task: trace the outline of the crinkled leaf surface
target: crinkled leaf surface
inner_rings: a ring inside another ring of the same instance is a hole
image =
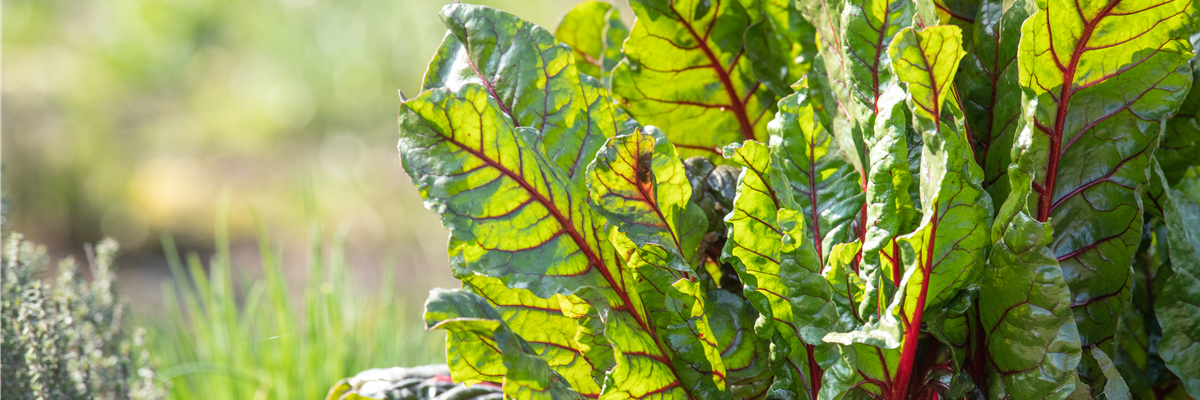
[[[455,91],[469,83],[482,84],[498,103],[497,107],[510,117],[515,126],[533,127],[539,133],[545,146],[544,152],[569,176],[582,180],[583,171],[597,150],[608,137],[633,131],[635,124],[624,112],[614,107],[608,95],[604,94],[600,82],[577,72],[570,47],[557,41],[553,35],[541,27],[523,20],[511,14],[489,7],[455,3],[445,6],[440,13],[449,30],[426,73],[422,90],[445,87]]]
[[[768,119],[777,97],[754,76],[753,65],[757,61],[747,60],[744,47],[745,30],[759,18],[749,14],[742,4],[733,0],[635,0],[630,3],[638,19],[623,49],[626,59],[613,71],[612,86],[624,109],[640,122],[657,126],[665,132],[684,157],[704,156],[721,163],[721,148],[727,144],[748,139],[765,140]]]
[[[911,25],[915,10],[915,2],[911,0],[851,0],[846,2],[841,18],[843,49],[847,62],[845,66],[850,90],[850,105],[851,115],[865,127],[874,127],[874,115],[880,111],[879,101],[888,88],[897,84],[891,65],[893,61],[888,54],[888,49],[900,30]]]
[[[581,399],[580,395],[571,388],[563,377],[556,373],[530,345],[507,326],[498,312],[488,304],[486,300],[468,291],[435,289],[426,302],[425,322],[428,329],[447,329],[447,358],[451,365],[451,371],[455,381],[474,383],[485,381],[501,383],[506,397],[516,399]]]
[[[905,315],[918,315],[918,308],[935,306],[952,298],[956,291],[974,283],[981,271],[984,246],[990,245],[987,221],[990,214],[988,196],[980,190],[982,174],[978,166],[973,162],[964,132],[939,120],[943,104],[949,99],[950,87],[959,62],[963,55],[960,29],[954,26],[933,26],[919,31],[909,28],[899,33],[890,50],[898,77],[908,84],[909,104],[913,111],[913,124],[922,135],[924,141],[921,170],[921,196],[924,209],[922,224],[916,231],[901,238],[905,270],[916,268],[921,271],[905,289],[905,298],[917,301],[905,303]]]
[[[620,354],[648,353],[643,364],[633,365],[628,358],[618,357],[614,373],[639,376],[634,386],[605,386],[606,394],[638,396],[656,392],[665,396],[686,396],[685,390],[670,365],[665,363],[669,353],[657,339],[631,280],[632,275],[622,263],[604,228],[604,219],[589,207],[583,185],[576,184],[542,152],[536,131],[527,127],[516,127],[481,84],[465,84],[456,93],[445,89],[432,89],[402,105],[400,121],[402,163],[431,210],[437,211],[455,238],[451,252],[456,262],[479,274],[499,278],[508,287],[526,289],[538,297],[579,294],[605,314],[604,336]]]
[[[913,122],[924,138],[921,171],[921,198],[924,209],[922,222],[914,232],[897,238],[900,253],[890,253],[885,249],[883,256],[896,260],[890,267],[903,269],[903,278],[897,282],[898,290],[879,319],[851,332],[827,335],[825,340],[841,343],[854,351],[861,382],[854,385],[889,399],[900,399],[921,388],[932,375],[917,375],[919,386],[909,384],[913,374],[924,374],[915,363],[922,321],[927,310],[938,310],[962,289],[975,282],[981,270],[984,247],[989,244],[986,223],[990,212],[986,195],[981,188],[982,173],[972,160],[964,133],[939,121],[942,106],[946,101],[949,87],[962,54],[960,29],[953,26],[934,26],[919,31],[909,28],[903,29],[892,43],[889,52],[898,77],[909,85],[909,106],[913,109]],[[885,291],[875,293],[882,303]]]
[[[1076,382],[1075,369],[1081,358],[1078,332],[1070,307],[1070,294],[1056,258],[1048,247],[1052,239],[1052,229],[1021,212],[1008,221],[997,221],[996,242],[991,251],[980,289],[979,316],[985,335],[986,359],[982,361],[986,373],[988,399],[1017,399],[1032,398],[1065,399],[1074,391]]]
[[[1034,194],[1025,206],[1027,214],[1053,226],[1054,239],[1049,248],[1055,253],[1071,291],[1071,303],[1083,346],[1097,346],[1105,354],[1111,353],[1119,318],[1129,300],[1130,264],[1141,238],[1142,208],[1138,199],[1138,188],[1146,184],[1148,162],[1159,135],[1161,123],[1179,106],[1192,80],[1186,64],[1192,53],[1186,35],[1191,1],[1100,1],[1038,0],[1036,13],[1023,25],[1018,55],[1027,129],[1032,131],[1013,153],[1019,167],[1032,175]],[[1085,380],[1100,385],[1106,378],[1092,357],[1085,357],[1080,369]],[[1091,393],[1102,392],[1101,386],[1092,386]]]
[[[840,157],[840,150],[834,137],[823,124],[814,111],[806,79],[798,85],[795,93],[780,100],[776,116],[768,126],[771,137],[771,148],[780,160],[780,171],[788,180],[796,206],[805,216],[804,238],[809,241],[823,263],[833,245],[853,241],[853,234],[850,230],[851,223],[857,215],[862,205],[863,197],[853,166]]]
[[[717,399],[730,398],[725,389],[725,371],[714,335],[708,324],[707,314],[704,309],[703,295],[697,282],[683,278],[674,265],[680,262],[677,257],[658,244],[649,244],[639,247],[623,234],[614,234],[614,243],[626,263],[634,269],[634,282],[661,342],[674,351],[666,357],[680,379],[680,383],[691,397]],[[620,366],[605,384],[620,386],[640,386],[639,378],[628,378],[624,381],[616,379]],[[619,357],[626,357],[630,365],[636,365],[637,359],[646,355],[621,350],[624,346],[618,346]]]

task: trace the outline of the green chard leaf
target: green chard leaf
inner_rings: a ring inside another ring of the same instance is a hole
[[[676,256],[657,244],[649,244],[637,247],[632,240],[617,232],[613,238],[614,244],[634,273],[633,280],[642,302],[656,330],[661,342],[674,351],[668,356],[669,362],[689,396],[696,398],[727,399],[731,398],[726,390],[725,371],[714,335],[709,325],[704,306],[704,295],[698,282],[681,277],[676,265],[680,262]],[[621,362],[606,381],[606,385],[620,388],[620,393],[638,393],[644,377],[623,377]],[[641,357],[650,357],[641,351],[628,351],[639,347],[617,345],[618,359],[624,357],[631,366],[638,366]]]
[[[613,71],[612,84],[614,94],[629,113],[643,123],[657,126],[665,131],[683,157],[704,156],[716,162],[723,162],[720,156],[723,145],[748,139],[765,140],[767,116],[773,109],[777,97],[755,77],[753,64],[767,60],[746,60],[744,36],[748,27],[757,20],[737,1],[682,0],[635,0],[630,3],[638,19],[623,49],[626,59]]]
[[[1160,217],[1148,220],[1143,229],[1141,244],[1133,263],[1133,282],[1131,288],[1131,302],[1121,317],[1116,353],[1111,357],[1130,389],[1133,398],[1162,398],[1161,393],[1181,388],[1179,379],[1167,369],[1158,352],[1157,344],[1161,341],[1162,330],[1154,309],[1154,301],[1169,275],[1170,266],[1166,264],[1168,251],[1166,227]],[[1150,178],[1157,181],[1157,175]]]
[[[849,108],[854,119],[862,125],[864,130],[874,127],[875,116],[880,110],[879,101],[888,88],[898,85],[892,70],[893,60],[888,57],[888,48],[900,30],[911,25],[915,11],[914,0],[852,0],[847,2],[841,17],[843,49],[847,62],[846,66],[850,96]]]
[[[973,49],[965,58],[954,81],[961,97],[973,147],[975,159],[985,171],[984,187],[994,200],[1008,198],[1009,180],[1006,176],[1011,160],[1010,151],[1015,133],[1021,123],[1021,102],[1018,78],[1019,70],[1016,59],[1022,24],[1030,15],[1019,3],[1005,7],[1005,2],[997,0],[986,0],[976,4],[978,12],[970,29],[968,38]]]
[[[983,173],[972,159],[967,137],[962,126],[950,126],[941,118],[943,107],[952,98],[951,85],[963,55],[961,30],[955,26],[932,26],[918,31],[909,27],[899,33],[889,49],[897,76],[907,84],[909,105],[912,110],[913,125],[922,135],[921,191],[922,221],[914,232],[897,238],[901,253],[891,255],[900,258],[904,271],[900,287],[900,321],[905,337],[901,350],[899,380],[901,387],[907,384],[924,310],[937,310],[954,298],[959,291],[975,284],[982,270],[986,246],[990,245],[987,223],[991,214],[990,198],[981,188]]]
[[[981,187],[982,172],[972,160],[966,136],[961,126],[950,126],[940,119],[959,61],[963,56],[960,29],[954,26],[932,26],[919,31],[907,27],[899,32],[888,51],[898,78],[907,84],[914,126],[923,136],[921,199],[924,209],[920,224],[913,232],[896,238],[896,245],[884,248],[880,256],[886,260],[880,275],[888,279],[876,285],[895,285],[895,290],[867,289],[866,302],[880,302],[879,313],[852,332],[827,334],[825,341],[841,344],[847,361],[854,363],[859,379],[839,382],[848,389],[853,388],[869,396],[900,400],[914,393],[939,392],[965,392],[967,384],[948,374],[927,372],[932,366],[930,351],[923,352],[918,364],[918,348],[928,348],[936,343],[919,337],[924,322],[937,322],[935,333],[948,339],[962,328],[949,327],[965,313],[965,299],[959,296],[961,291],[975,284],[981,272],[985,248],[990,242],[986,225],[990,214],[990,202]],[[946,307],[963,310],[940,315]]]
[[[1166,191],[1164,218],[1167,229],[1170,271],[1159,271],[1168,276],[1158,291],[1153,308],[1162,327],[1162,338],[1158,345],[1158,352],[1166,366],[1182,380],[1184,388],[1191,397],[1200,397],[1200,342],[1200,321],[1197,317],[1200,313],[1200,205],[1200,196],[1168,187]],[[1155,165],[1156,179],[1162,179],[1164,186],[1167,182],[1162,170]],[[1193,181],[1198,178],[1186,178]]]
[[[931,0],[932,5],[935,7],[935,14],[938,21],[927,21],[929,25],[943,25],[952,24],[957,26],[966,31],[971,30],[979,20],[980,15],[979,12],[981,8],[986,6],[985,0]],[[978,49],[971,47],[969,43],[965,43],[968,47],[968,51],[978,51]]]
[[[471,384],[482,382],[492,382],[501,384],[506,398],[521,399],[582,399],[580,395],[536,353],[533,347],[508,327],[498,312],[482,298],[468,291],[434,289],[426,303],[425,321],[428,329],[447,329],[447,359],[451,366],[451,372],[455,381]]]
[[[1098,347],[1102,354],[1111,354],[1120,316],[1129,302],[1130,264],[1140,242],[1143,215],[1138,193],[1147,184],[1147,168],[1164,120],[1178,108],[1192,81],[1187,64],[1192,52],[1188,37],[1191,0],[1147,1],[1103,1],[1084,3],[1067,0],[1038,0],[1037,11],[1023,26],[1018,52],[1019,80],[1024,92],[1023,101],[1025,127],[1013,148],[1014,168],[1032,176],[1033,198],[1021,206],[1028,215],[1053,226],[1054,238],[1049,248],[1055,253],[1070,289],[1072,306],[1083,347]],[[1092,394],[1103,393],[1107,380],[1096,356],[1085,356],[1080,366],[1081,379],[1090,385]],[[1002,214],[1017,211],[1006,205]]]
[[[575,64],[579,72],[597,79],[607,83],[609,73],[622,60],[621,45],[629,35],[629,30],[620,19],[619,9],[606,2],[589,0],[576,5],[563,15],[556,28],[554,34],[558,40],[570,46],[573,50]]]
[[[730,234],[722,254],[722,260],[733,265],[745,286],[745,294],[761,316],[755,328],[759,336],[772,340],[772,367],[776,376],[772,391],[778,396],[817,399],[824,371],[835,359],[832,346],[822,343],[821,338],[840,321],[832,299],[833,293],[821,273],[821,264],[812,243],[804,237],[805,220],[798,205],[792,200],[790,186],[780,167],[779,157],[772,154],[776,151],[755,141],[748,141],[741,145],[733,144],[726,148],[726,156],[744,167],[739,183],[733,211],[725,218]]]
[[[546,30],[506,12],[483,6],[450,3],[440,13],[449,30],[426,73],[422,89],[447,88],[455,92],[468,83],[482,84],[498,103],[498,108],[510,117],[513,125],[535,128],[544,143],[544,152],[570,177],[582,182],[583,171],[595,153],[608,137],[631,132],[637,125],[629,116],[614,106],[599,81],[579,74],[576,70],[571,47],[559,42]]]
[[[747,300],[731,292],[708,287],[705,308],[708,313],[709,323],[718,344],[722,360],[726,370],[726,382],[728,390],[735,399],[761,399],[770,387],[774,379],[769,363],[769,341],[761,338],[754,331],[754,323],[758,316],[757,312]]]
[[[915,211],[908,194],[912,179],[908,156],[908,144],[905,137],[907,123],[904,108],[904,94],[893,72],[893,61],[887,50],[899,31],[912,24],[915,8],[912,0],[854,0],[847,2],[841,16],[841,46],[849,94],[846,108],[851,120],[851,128],[839,135],[839,143],[860,173],[860,183],[866,196],[859,218],[859,231],[854,233],[862,244],[860,263],[879,265],[876,253],[885,246],[894,245],[893,240],[914,217]],[[874,285],[875,279],[869,279],[868,284]],[[863,303],[873,307],[876,303]]]
[[[803,16],[792,0],[760,0],[746,7],[752,18],[756,12],[764,17],[750,26],[745,33],[745,48],[748,58],[757,61],[752,64],[754,76],[777,96],[783,97],[792,93],[790,85],[802,77],[811,69],[817,50],[815,41],[816,29]]]
[[[658,339],[628,269],[611,243],[603,217],[595,213],[587,203],[583,185],[577,184],[543,153],[537,130],[516,126],[482,84],[464,84],[456,93],[444,88],[429,90],[401,105],[400,123],[402,164],[425,199],[427,207],[438,212],[455,239],[451,241],[451,262],[476,274],[499,278],[507,287],[527,289],[539,298],[575,294],[588,301],[604,320],[603,334],[618,356],[605,382],[618,376],[618,382],[635,382],[622,386],[604,384],[601,396],[640,397],[652,392],[671,398],[688,396],[688,389],[669,363],[670,350]]]

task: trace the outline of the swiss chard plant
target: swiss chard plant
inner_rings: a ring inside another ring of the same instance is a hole
[[[449,230],[450,264],[463,289],[434,291],[426,304],[426,326],[448,330],[447,361],[456,382],[500,385],[509,398],[698,399],[1106,399],[1200,397],[1200,140],[1200,91],[1192,91],[1197,5],[1188,0],[630,0],[637,21],[629,28],[609,3],[584,1],[565,14],[554,33],[494,8],[452,3],[440,15],[449,29],[426,73],[421,94],[401,100],[399,120],[401,162],[429,207]]]

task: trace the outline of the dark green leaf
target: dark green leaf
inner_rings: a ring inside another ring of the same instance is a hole
[[[1187,193],[1174,189],[1167,189],[1164,215],[1168,233],[1171,275],[1162,286],[1155,301],[1154,308],[1162,328],[1162,339],[1158,345],[1158,352],[1168,368],[1180,378],[1186,391],[1193,397],[1200,397],[1200,334],[1200,317],[1200,262],[1200,205],[1200,197],[1193,193]],[[1166,180],[1161,171],[1156,167],[1157,178]]]
[[[1186,64],[1191,55],[1187,37],[1190,1],[1103,1],[1084,3],[1067,0],[1045,0],[1037,2],[1037,12],[1023,25],[1018,54],[1019,81],[1023,88],[1026,128],[1015,141],[1014,156],[1017,168],[1032,176],[1033,197],[1024,206],[1026,214],[1053,226],[1054,238],[1050,248],[1055,253],[1071,291],[1071,302],[1083,347],[1097,346],[1105,354],[1111,353],[1120,316],[1129,301],[1130,265],[1141,238],[1142,210],[1137,193],[1147,182],[1147,166],[1161,130],[1159,124],[1177,109],[1192,79]],[[1100,393],[1107,378],[1093,357],[1085,357],[1080,369],[1083,379],[1092,383],[1091,393]]]
[[[1010,151],[1014,135],[1021,123],[1021,101],[1016,58],[1021,31],[1021,25],[1030,14],[1018,3],[1005,8],[1005,2],[996,0],[985,0],[976,5],[978,13],[969,31],[969,43],[973,49],[965,58],[956,77],[955,83],[961,97],[972,142],[976,162],[980,164],[985,173],[984,187],[990,194],[992,198],[1001,200],[1007,198],[1009,190],[1009,181],[1006,176],[1008,167],[1011,163]]]

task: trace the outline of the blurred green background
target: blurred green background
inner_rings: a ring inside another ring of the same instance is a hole
[[[109,235],[121,244],[116,280],[122,296],[132,304],[138,323],[146,326],[159,380],[174,385],[170,398],[317,398],[338,379],[366,368],[433,362],[442,358],[439,333],[423,333],[419,308],[432,287],[457,287],[446,261],[447,232],[427,209],[399,164],[396,149],[397,90],[415,96],[427,65],[446,32],[437,11],[451,0],[3,0],[2,7],[0,129],[5,234],[19,232],[49,248],[51,255],[84,257],[83,245]],[[577,0],[480,0],[550,29]],[[627,23],[633,22],[627,4],[621,4]],[[260,250],[258,237],[270,238]]]
[[[3,187],[10,204],[5,228],[47,245],[52,253],[82,255],[82,244],[110,236],[121,242],[124,263],[119,276],[123,291],[138,305],[157,305],[158,280],[169,278],[159,239],[163,233],[173,234],[181,250],[211,254],[217,199],[228,195],[233,259],[256,260],[254,237],[254,213],[282,248],[285,267],[303,261],[308,220],[348,230],[347,257],[356,281],[374,283],[380,265],[391,259],[396,264],[400,293],[419,293],[418,304],[430,286],[452,286],[445,250],[447,235],[434,214],[427,211],[398,162],[395,150],[398,90],[415,95],[428,63],[446,31],[437,13],[448,0],[7,0],[3,2],[2,103]],[[576,0],[481,1],[551,29]]]

